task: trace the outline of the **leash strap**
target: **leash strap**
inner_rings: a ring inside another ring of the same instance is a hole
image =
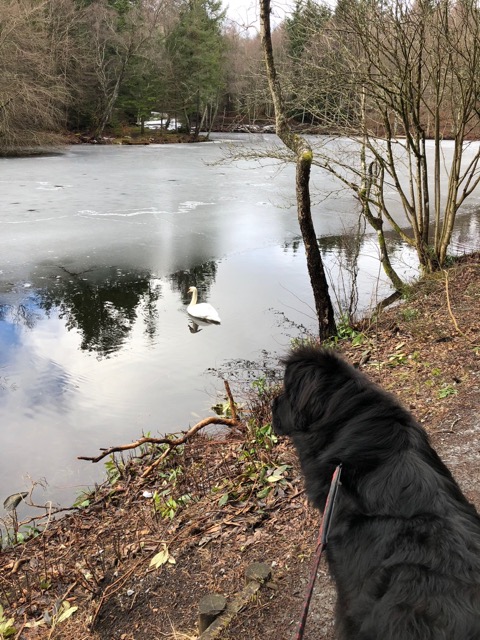
[[[294,640],[302,640],[304,634],[306,622],[315,582],[323,550],[326,548],[330,529],[340,481],[341,473],[341,464],[336,467],[331,482],[324,510],[315,553],[309,580],[307,591],[307,595],[303,605],[302,614],[300,621],[298,625]]]

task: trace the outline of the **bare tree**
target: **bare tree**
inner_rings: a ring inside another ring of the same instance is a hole
[[[344,144],[326,146],[315,156],[315,162],[334,175],[354,192],[368,221],[376,231],[380,244],[383,264],[395,287],[400,290],[402,282],[390,264],[384,234],[384,225],[392,227],[402,240],[415,248],[421,267],[429,272],[445,265],[457,213],[464,202],[478,185],[480,152],[477,146],[466,143],[479,132],[480,58],[480,25],[477,0],[435,0],[422,0],[412,3],[407,0],[373,1],[367,2],[343,2],[340,11],[312,35],[299,63],[306,77],[311,70],[316,84],[328,90],[328,108],[311,92],[308,109],[325,128],[350,136]],[[405,230],[398,211],[404,215],[412,231]],[[450,139],[451,152],[449,156],[444,152],[446,139]],[[398,199],[394,204],[388,194],[396,191]]]
[[[371,181],[375,194],[374,204],[403,240],[415,247],[421,265],[428,271],[444,265],[458,209],[479,183],[478,167],[480,151],[476,151],[468,162],[464,163],[465,142],[478,124],[478,107],[480,56],[479,24],[476,4],[470,0],[460,3],[445,0],[435,3],[422,1],[412,6],[398,1],[387,9],[374,5],[365,14],[356,12],[356,21],[350,14],[350,22],[365,54],[362,85],[367,100],[363,103],[364,143],[374,165]],[[385,191],[394,186],[400,198],[404,212],[413,231],[413,238],[401,228],[386,202]],[[368,107],[378,115],[384,134],[384,142],[379,144],[368,127],[367,112]],[[442,152],[442,143],[445,138],[453,139],[453,154],[443,177],[442,168],[446,160]],[[399,169],[404,159],[408,170],[408,181],[403,184]],[[428,159],[427,139],[432,139],[434,147],[433,162]],[[446,197],[441,199],[442,180],[447,184]],[[398,136],[405,136],[398,152]],[[430,224],[435,227],[432,240]]]
[[[336,333],[336,327],[333,309],[328,289],[328,285],[311,215],[310,191],[309,187],[311,167],[313,158],[312,149],[305,138],[292,132],[288,123],[280,82],[276,70],[272,44],[270,21],[270,0],[260,0],[261,39],[264,53],[268,80],[275,110],[276,130],[278,136],[289,150],[294,154],[296,165],[296,190],[298,219],[307,257],[307,265],[314,297],[316,312],[319,324],[319,338],[324,339]]]
[[[247,37],[242,33],[231,27],[224,34],[229,46],[227,52],[227,84],[228,110],[236,114],[237,118],[250,124],[274,117],[272,100],[265,73],[265,67],[260,37]]]
[[[94,122],[93,138],[101,137],[105,128],[110,122],[120,94],[121,89],[132,63],[136,58],[149,55],[149,46],[153,37],[158,34],[159,23],[164,7],[164,2],[151,3],[145,0],[127,5],[121,13],[106,0],[99,0],[83,12],[79,33],[83,39],[82,74],[80,81],[84,90],[83,95],[87,95],[89,101],[95,101],[88,106],[92,111],[92,118]]]
[[[5,0],[0,6],[0,152],[8,152],[19,147],[31,147],[52,142],[52,134],[58,131],[63,115],[63,106],[68,98],[68,94],[63,83],[59,81],[54,62],[49,50],[48,37],[48,26],[45,14],[46,2],[27,1],[20,3],[15,0]]]

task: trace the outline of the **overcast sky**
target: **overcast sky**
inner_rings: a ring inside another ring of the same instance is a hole
[[[223,4],[227,9],[227,18],[238,24],[242,28],[259,26],[259,4],[258,0],[223,0]],[[271,0],[272,16],[272,25],[276,22],[280,22],[288,11],[290,7],[294,4],[294,0]]]

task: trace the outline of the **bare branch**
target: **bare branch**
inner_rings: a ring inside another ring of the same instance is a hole
[[[240,426],[240,422],[235,419],[224,418],[212,416],[199,422],[193,426],[180,437],[176,438],[164,437],[166,438],[143,437],[133,442],[126,444],[114,446],[104,450],[97,456],[92,457],[84,456],[78,456],[78,460],[84,460],[96,463],[113,453],[125,451],[134,449],[146,444],[164,445],[168,445],[168,451],[174,448],[184,444],[196,433],[207,426],[212,425],[223,425],[232,427],[236,427]]]

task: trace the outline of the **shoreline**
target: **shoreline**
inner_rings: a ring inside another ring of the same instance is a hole
[[[240,427],[231,427],[227,437],[208,438],[197,432],[187,443],[175,448],[143,478],[144,471],[163,455],[162,444],[144,443],[130,463],[119,457],[110,467],[110,482],[102,486],[85,507],[49,523],[45,531],[21,545],[4,550],[0,556],[0,600],[19,640],[43,638],[117,640],[194,637],[198,604],[202,596],[215,591],[231,599],[243,588],[245,568],[253,562],[265,562],[272,566],[273,578],[258,594],[257,599],[236,616],[222,636],[224,640],[289,638],[300,610],[318,528],[318,514],[307,504],[296,457],[289,443],[277,440],[269,426],[269,406],[276,389],[274,385],[255,389],[244,399],[233,389],[233,401],[243,405],[239,417]],[[335,347],[385,389],[396,394],[423,425],[470,500],[480,507],[480,480],[475,472],[479,455],[470,438],[479,439],[480,427],[477,410],[480,393],[480,322],[477,311],[480,300],[480,253],[457,259],[447,273],[435,273],[412,286],[401,303],[355,325],[350,339],[338,340]],[[332,640],[335,595],[322,564],[307,627],[306,640]],[[151,561],[162,552],[166,562],[156,565]],[[62,618],[58,606],[74,611]]]

